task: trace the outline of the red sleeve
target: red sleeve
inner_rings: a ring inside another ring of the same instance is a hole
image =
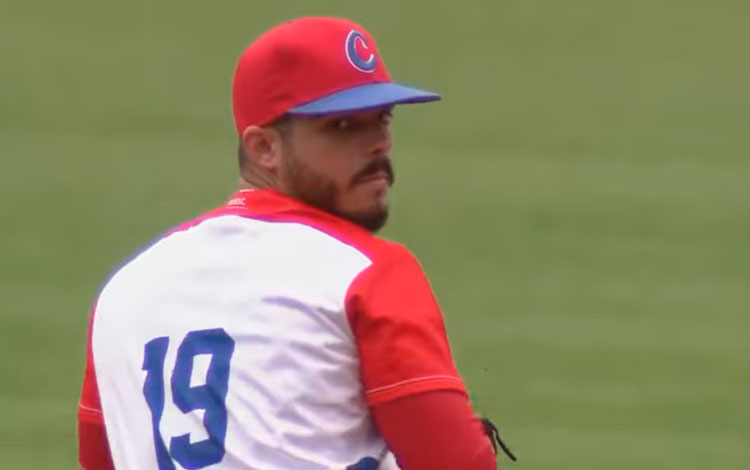
[[[482,431],[482,423],[472,414],[467,396],[448,390],[440,390],[405,397],[373,406],[372,413],[376,424],[387,445],[396,457],[401,468],[411,470],[496,470],[496,458],[489,440]]]
[[[109,449],[96,379],[91,346],[91,340],[94,312],[92,312],[89,323],[89,329],[87,343],[86,363],[81,398],[78,408],[78,415],[79,464],[86,470],[110,470],[114,469]]]
[[[438,389],[451,389],[465,393],[465,387],[454,366],[441,312],[419,264],[409,252],[400,246],[392,249],[384,256],[379,257],[354,280],[347,293],[346,308],[359,353],[361,375],[367,403],[371,405],[388,401],[407,395]]]

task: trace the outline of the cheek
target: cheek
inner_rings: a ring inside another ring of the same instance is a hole
[[[355,177],[368,163],[367,157],[360,157],[364,152],[354,139],[348,141],[318,138],[314,139],[310,138],[304,150],[305,166],[318,177],[319,181],[326,181],[328,187],[335,191],[335,204],[342,211],[361,209],[372,204],[379,196],[374,188],[352,183]]]
[[[341,191],[345,186],[348,169],[345,165],[347,161],[339,155],[333,152],[331,146],[321,139],[308,138],[296,144],[290,149],[288,163],[293,166],[296,173],[305,175],[305,179],[312,178],[319,181],[323,181]]]
[[[345,152],[341,152],[341,148],[337,151],[330,150],[327,152],[319,154],[319,158],[316,158],[316,167],[317,173],[324,175],[334,184],[339,192],[344,192],[350,189],[351,184],[354,177],[360,169],[357,165],[353,153]]]

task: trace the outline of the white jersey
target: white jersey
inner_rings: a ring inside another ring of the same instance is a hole
[[[92,416],[101,415],[116,470],[222,469],[227,470],[372,470],[386,467],[387,448],[371,422],[368,406],[429,389],[464,389],[452,363],[439,311],[416,262],[402,247],[376,238],[353,225],[268,190],[238,193],[227,205],[170,233],[134,258],[112,277],[100,293],[92,322],[89,359],[97,397],[88,397],[85,386],[81,406]],[[397,331],[416,321],[425,333],[413,335]],[[416,365],[402,359],[404,354],[424,356]],[[393,305],[406,305],[407,313]]]

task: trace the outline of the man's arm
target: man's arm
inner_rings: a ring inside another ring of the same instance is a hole
[[[483,432],[482,423],[472,414],[468,399],[464,394],[450,390],[438,390],[407,396],[373,406],[371,410],[377,427],[389,448],[397,458],[401,468],[405,470],[494,470],[496,466],[496,459],[490,442]]]
[[[79,465],[85,470],[113,470],[113,464],[108,443],[96,380],[91,343],[91,335],[95,312],[93,310],[89,319],[89,327],[87,341],[87,350],[82,391],[77,413],[78,423]]]
[[[104,425],[86,421],[79,418],[78,427],[79,451],[79,464],[83,470],[113,470],[113,465],[108,444]]]
[[[455,367],[447,338],[442,314],[423,271],[414,257],[403,248],[389,245],[375,258],[374,262],[355,279],[348,292],[346,306],[359,354],[361,376],[367,404],[384,439],[405,470],[489,470],[495,468],[495,456],[489,440],[484,434],[482,424],[472,413],[464,384]]]

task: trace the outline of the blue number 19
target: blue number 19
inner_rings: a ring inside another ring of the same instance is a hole
[[[164,368],[166,355],[169,345],[169,337],[158,337],[145,344],[143,368],[147,373],[143,388],[143,393],[151,412],[156,455],[159,470],[175,470],[173,459],[185,468],[192,470],[199,469],[219,462],[223,459],[225,451],[224,443],[227,429],[227,413],[225,401],[228,387],[230,362],[234,349],[234,341],[222,328],[189,332],[178,347],[175,364],[171,377],[171,389],[174,403],[181,412],[186,413],[196,410],[205,410],[203,423],[209,438],[198,442],[190,443],[190,437],[188,433],[170,438],[168,450],[159,428],[165,404]],[[195,355],[207,354],[211,356],[204,385],[191,387],[190,383]]]

